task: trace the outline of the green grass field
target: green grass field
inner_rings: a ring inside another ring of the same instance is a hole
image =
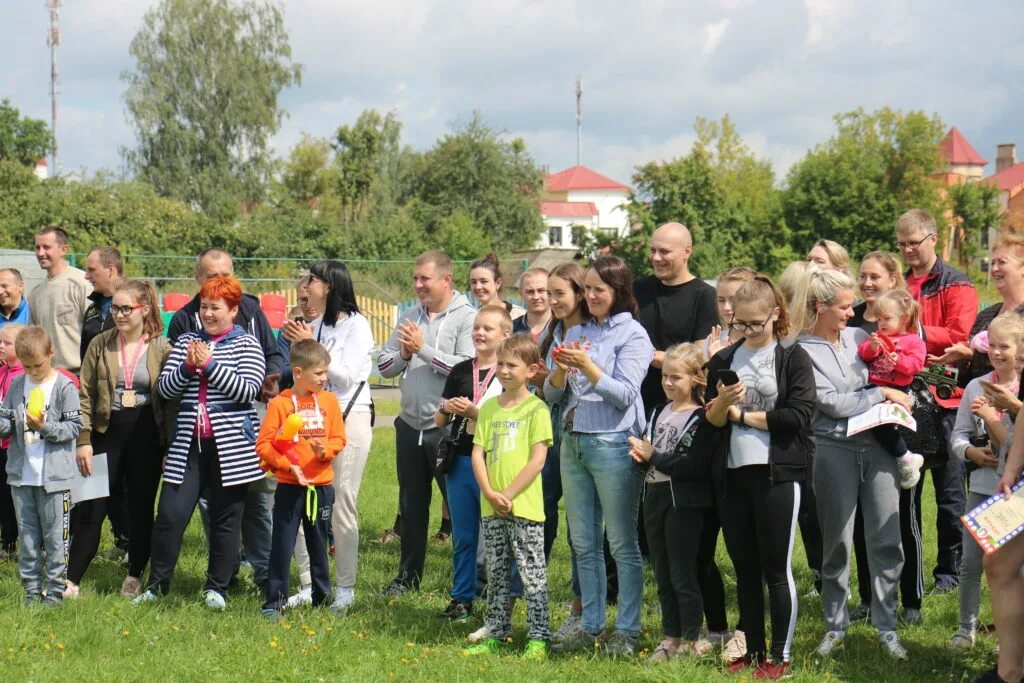
[[[124,568],[111,561],[96,559],[82,584],[82,598],[57,610],[24,610],[15,563],[0,566],[0,681],[108,680],[219,680],[476,681],[589,680],[593,681],[746,680],[750,677],[726,676],[716,657],[697,662],[672,662],[656,666],[646,664],[646,654],[632,661],[613,661],[594,656],[552,657],[544,664],[523,663],[518,657],[526,631],[523,607],[517,607],[515,644],[506,656],[468,660],[461,654],[466,635],[480,625],[479,617],[455,627],[435,616],[445,606],[451,578],[450,546],[431,546],[423,590],[390,603],[376,595],[396,571],[398,546],[380,546],[372,542],[393,519],[396,503],[393,428],[376,428],[375,439],[360,498],[362,542],[356,605],[347,617],[337,618],[324,611],[296,610],[276,626],[258,616],[260,600],[246,574],[224,613],[209,613],[198,600],[207,558],[198,518],[189,528],[172,595],[156,606],[133,606],[118,594]],[[895,663],[880,652],[869,626],[852,626],[843,649],[832,661],[816,662],[811,652],[823,634],[819,598],[801,598],[793,664],[797,681],[970,681],[991,665],[994,639],[984,636],[969,657],[956,657],[944,648],[957,623],[957,594],[927,596],[924,606],[925,625],[900,631],[912,658],[908,663]],[[564,605],[569,598],[567,548],[559,537],[551,566],[550,589],[552,627],[557,627],[566,615]],[[661,638],[655,586],[648,571],[641,643],[651,650]],[[934,502],[929,485],[925,498],[927,571],[934,559]],[[801,596],[813,587],[801,547],[795,551],[795,570]],[[722,543],[719,552],[730,595],[730,623],[736,618],[733,576]],[[435,496],[431,529],[439,523],[439,502]],[[986,606],[981,623],[992,621]]]

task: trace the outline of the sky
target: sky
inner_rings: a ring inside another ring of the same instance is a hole
[[[779,177],[808,150],[831,137],[835,113],[886,106],[938,114],[947,127],[955,124],[994,169],[996,143],[1024,141],[1024,88],[1024,41],[1020,40],[1021,14],[1016,3],[978,0],[971,2],[856,2],[852,0],[633,0],[459,2],[440,0],[287,0],[283,5],[294,57],[304,68],[302,85],[285,91],[279,101],[289,115],[274,138],[275,153],[284,157],[303,133],[325,138],[368,108],[396,112],[403,124],[403,141],[422,151],[478,110],[492,127],[523,138],[535,160],[553,172],[576,164],[574,78],[583,76],[583,164],[627,184],[636,165],[686,155],[692,144],[695,118],[730,116],[752,151],[773,163]],[[122,170],[120,149],[135,143],[124,113],[122,72],[134,66],[127,48],[154,0],[65,0],[61,13],[59,144],[61,170],[91,173],[103,169]],[[0,94],[27,115],[50,121],[48,15],[41,0],[0,0]]]

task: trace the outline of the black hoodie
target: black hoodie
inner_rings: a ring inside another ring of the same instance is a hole
[[[272,329],[255,296],[244,293],[234,322],[258,340],[265,356],[266,375],[282,375],[285,364]],[[203,329],[199,315],[200,301],[197,294],[193,299],[175,313],[169,325],[167,334],[173,344],[180,336],[187,332],[199,333]]]

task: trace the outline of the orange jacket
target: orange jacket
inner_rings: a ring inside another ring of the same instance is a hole
[[[289,388],[269,402],[256,444],[256,451],[260,459],[262,468],[273,473],[281,483],[299,484],[291,469],[292,461],[289,457],[288,451],[313,485],[330,485],[333,480],[332,460],[346,446],[346,440],[343,416],[336,397],[332,392],[324,391],[302,397],[295,396]],[[304,418],[305,424],[296,441],[283,444],[276,438],[286,418],[293,412],[297,412]],[[320,440],[327,452],[323,460],[317,457],[309,443],[310,439]],[[282,445],[287,449],[282,453]]]

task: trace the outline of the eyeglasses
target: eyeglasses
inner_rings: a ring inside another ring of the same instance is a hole
[[[919,240],[911,242],[896,242],[897,251],[905,251],[918,248],[922,243],[932,237],[936,237],[937,233],[932,233]]]
[[[120,306],[111,305],[110,309],[111,315],[125,317],[130,316],[133,311],[142,308],[142,305]]]
[[[762,333],[774,314],[773,311],[763,322],[757,323],[752,323],[738,322],[734,320],[731,324],[732,328],[740,332],[744,332],[748,331],[754,334]]]

